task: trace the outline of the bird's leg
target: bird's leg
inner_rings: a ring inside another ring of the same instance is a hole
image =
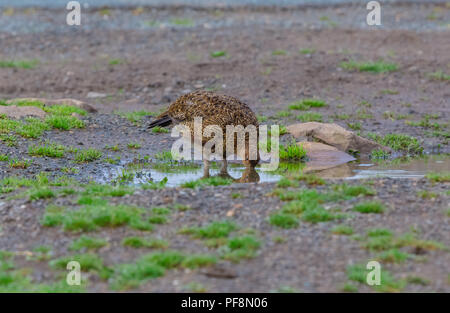
[[[210,162],[208,158],[203,158],[203,178],[206,178],[210,177],[209,170],[210,166]]]
[[[228,174],[227,167],[227,161],[225,157],[222,162],[222,165],[220,171],[220,175],[224,175]]]

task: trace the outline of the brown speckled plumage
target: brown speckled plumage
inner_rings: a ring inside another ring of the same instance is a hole
[[[234,97],[206,91],[194,91],[180,97],[170,105],[168,109],[157,117],[149,126],[149,128],[157,126],[166,126],[172,124],[183,124],[189,127],[193,136],[193,125],[195,117],[202,117],[202,132],[208,125],[218,125],[223,131],[224,144],[223,149],[225,158],[226,146],[226,125],[241,125],[245,128],[249,125],[253,125],[258,129],[258,121],[256,116],[252,110],[244,103]],[[253,167],[257,164],[259,160],[244,163]],[[203,145],[212,138],[203,136],[202,141]],[[246,134],[246,141],[248,141],[248,134]]]

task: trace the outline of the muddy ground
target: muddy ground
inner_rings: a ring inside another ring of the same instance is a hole
[[[85,25],[75,29],[65,25],[65,11],[39,9],[4,11],[0,18],[0,60],[39,60],[34,69],[0,68],[0,99],[24,97],[71,98],[87,101],[100,111],[81,118],[86,122],[86,128],[67,131],[48,131],[38,140],[19,138],[14,148],[0,142],[0,153],[13,158],[34,159],[27,169],[12,169],[7,162],[0,162],[1,178],[12,176],[32,177],[42,171],[53,177],[65,175],[83,183],[102,177],[102,170],[114,167],[105,160],[120,157],[125,164],[169,149],[173,140],[169,134],[148,132],[145,126],[152,117],[144,117],[137,125],[115,113],[142,110],[157,112],[184,93],[197,89],[215,90],[241,98],[268,124],[293,124],[301,111],[293,111],[291,117],[278,117],[277,113],[294,101],[313,97],[325,100],[328,106],[311,110],[321,113],[323,121],[332,121],[348,129],[348,123],[361,123],[360,135],[398,133],[417,137],[427,153],[449,153],[448,130],[450,107],[449,80],[434,78],[429,74],[439,72],[450,74],[450,8],[445,5],[391,5],[384,8],[384,25],[376,30],[365,25],[365,9],[355,5],[324,8],[257,9],[250,7],[224,10],[185,8],[130,10],[99,10],[86,13]],[[107,266],[130,262],[153,249],[124,247],[120,242],[124,237],[134,235],[162,238],[170,242],[170,249],[191,253],[218,253],[216,249],[207,247],[200,241],[178,233],[182,226],[204,225],[215,220],[230,219],[243,229],[252,228],[262,243],[255,257],[238,263],[222,260],[217,265],[203,269],[175,269],[132,290],[157,292],[192,291],[192,282],[201,284],[207,292],[263,292],[292,290],[302,292],[338,292],[348,280],[345,270],[350,264],[362,264],[374,256],[357,237],[331,234],[332,228],[339,224],[351,225],[355,234],[363,237],[369,228],[389,228],[398,236],[416,229],[421,239],[437,241],[449,247],[448,183],[432,183],[425,178],[405,179],[380,178],[348,183],[368,185],[377,192],[374,196],[362,196],[326,205],[349,215],[344,219],[314,224],[302,221],[296,229],[280,229],[270,224],[266,219],[285,203],[270,194],[276,183],[238,184],[193,190],[179,187],[159,190],[135,190],[133,195],[106,198],[112,203],[126,203],[148,208],[175,203],[191,206],[191,210],[171,213],[169,224],[158,225],[150,234],[125,227],[103,228],[88,235],[107,239],[109,244],[96,252]],[[58,227],[43,227],[40,223],[46,207],[51,204],[74,207],[79,195],[61,196],[44,200],[30,200],[23,188],[0,196],[0,250],[19,252],[14,259],[18,268],[32,268],[33,283],[52,283],[62,274],[48,266],[48,260],[27,260],[23,255],[41,245],[51,246],[51,259],[74,254],[67,246],[84,233],[63,231]],[[397,280],[420,276],[427,284],[407,283],[402,291],[449,292],[449,255],[445,249],[429,250],[406,248],[415,257],[398,264],[382,263]],[[102,158],[92,163],[74,164],[72,153],[63,158],[28,157],[28,147],[43,139],[80,149],[95,148],[103,152]],[[383,59],[398,64],[398,71],[379,74],[343,70],[339,63],[353,59],[363,61]],[[355,203],[376,198],[388,208],[383,214],[361,214],[350,210]],[[87,291],[106,291],[110,287],[107,281],[90,272]],[[442,126],[438,134],[431,128],[409,125],[404,121],[420,121],[426,114],[433,115],[432,120]],[[344,181],[327,179],[325,186],[299,186],[327,190]],[[214,51],[226,51],[226,56],[214,58],[209,54]],[[372,291],[368,286],[352,282],[361,291]],[[77,173],[62,173],[64,167],[77,169]],[[87,97],[90,92],[103,93],[101,98]],[[135,141],[142,146],[133,150],[127,146]],[[107,146],[118,145],[120,151],[111,151]],[[231,272],[226,279],[216,272]]]

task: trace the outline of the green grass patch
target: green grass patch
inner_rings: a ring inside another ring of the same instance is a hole
[[[399,280],[395,279],[389,271],[383,269],[380,274],[381,276],[380,283],[382,284],[372,286],[373,289],[380,292],[399,292],[404,288],[406,284],[404,280]],[[348,279],[357,282],[361,284],[366,284],[366,278],[370,270],[366,269],[365,265],[356,264],[358,265],[347,266],[347,275]]]
[[[300,49],[299,52],[301,54],[308,55],[306,54],[311,54],[315,53],[316,50],[314,49],[303,48],[305,49]]]
[[[353,207],[353,210],[362,213],[383,213],[386,209],[384,205],[382,203],[374,201],[370,201],[368,202],[363,202],[358,204]]]
[[[111,285],[112,289],[116,289],[123,290],[139,286],[141,284],[147,281],[164,275],[166,270],[177,268],[194,268],[208,266],[216,262],[216,258],[213,256],[204,254],[190,255],[183,254],[177,251],[167,251],[155,253],[147,254],[140,257],[132,263],[128,264],[122,264],[114,266],[114,272],[111,279]]]
[[[279,156],[280,160],[285,161],[304,161],[306,157],[306,150],[301,146],[295,143],[291,143],[287,145],[284,145],[280,144],[279,147]]]
[[[449,81],[450,79],[450,75],[446,74],[442,71],[435,71],[437,72],[429,73],[428,76],[429,77],[435,80],[445,81]]]
[[[29,155],[33,156],[37,156],[57,158],[62,158],[66,149],[64,146],[55,143],[47,142],[43,143],[45,144],[37,145],[30,145],[28,151]]]
[[[361,72],[381,73],[397,71],[398,67],[395,63],[390,63],[386,62],[379,60],[381,61],[369,62],[359,62],[355,61],[343,62],[340,65],[343,69],[348,70],[357,70]]]
[[[144,216],[145,210],[137,207],[122,205],[115,206],[109,205],[86,205],[76,210],[50,206],[46,208],[46,211],[41,221],[42,226],[52,227],[61,225],[65,231],[89,231],[97,229],[100,227],[117,227],[126,225],[132,228],[140,230],[152,230],[152,225],[144,220]]]
[[[408,259],[414,257],[410,254],[405,252],[403,252],[397,249],[392,249],[385,251],[384,251],[375,258],[383,262],[390,263],[403,263]]]
[[[217,176],[213,176],[215,177],[202,178],[197,180],[189,181],[185,183],[182,184],[181,187],[186,188],[200,188],[206,186],[211,186],[230,185],[233,181],[230,179]]]
[[[207,239],[224,238],[228,236],[231,232],[237,229],[237,225],[230,221],[216,221],[202,227],[197,227],[185,228],[181,230],[181,233],[188,234],[192,235],[195,238]]]
[[[73,241],[69,248],[69,250],[73,250],[78,251],[83,249],[92,250],[96,250],[101,248],[107,245],[108,241],[104,239],[100,238],[97,238],[85,235],[83,235],[77,239]]]
[[[115,113],[127,119],[132,123],[135,125],[139,125],[143,117],[154,116],[156,115],[156,113],[148,111],[142,110],[138,111],[126,112],[117,112]]]
[[[170,20],[171,24],[178,26],[189,27],[191,27],[195,25],[195,24],[193,20],[188,18],[173,18]]]
[[[49,264],[52,267],[57,269],[66,270],[67,264],[72,261],[76,261],[80,263],[80,267],[81,271],[90,272],[88,271],[100,272],[105,269],[102,258],[95,254],[91,253],[87,253],[83,254],[79,254],[70,256],[63,257],[50,261]]]
[[[154,126],[156,127],[153,127],[151,131],[154,133],[168,133],[169,131],[169,130],[163,127],[158,126]]]
[[[286,50],[276,50],[272,52],[272,55],[277,56],[284,56],[288,54]]]
[[[169,245],[168,241],[163,240],[144,237],[141,237],[133,236],[131,237],[127,237],[122,240],[122,245],[127,246],[129,246],[135,248],[156,248],[163,249],[167,248]]]
[[[102,152],[98,150],[93,148],[91,148],[84,150],[80,150],[75,154],[75,158],[74,159],[76,163],[84,163],[91,162],[97,160],[102,157]]]
[[[296,119],[301,121],[304,122],[314,122],[314,121],[318,122],[322,122],[322,114],[315,112],[306,112],[302,114],[296,116]]]
[[[141,144],[135,142],[131,142],[127,144],[127,147],[130,149],[137,149],[141,148]]]
[[[411,136],[403,134],[388,134],[382,137],[376,135],[371,137],[381,144],[389,147],[393,149],[393,150],[402,151],[409,153],[415,154],[419,154],[423,153],[423,149],[417,139]]]
[[[9,162],[9,167],[17,169],[25,169],[29,167],[31,165],[32,161],[33,160],[26,160],[24,159],[20,160],[16,158],[15,159],[11,159]]]
[[[72,116],[58,115],[53,115],[51,116],[46,118],[45,120],[47,124],[56,129],[65,130],[69,130],[75,128],[84,128],[85,125],[84,122],[76,117]]]
[[[269,223],[274,226],[287,229],[294,228],[298,227],[299,223],[298,219],[295,215],[282,213],[275,213],[270,215],[269,219]]]
[[[11,68],[30,69],[34,69],[39,63],[39,61],[37,60],[0,60],[0,68]]]
[[[229,239],[226,245],[222,249],[223,256],[224,258],[233,262],[238,262],[242,259],[249,259],[254,257],[261,244],[259,240],[256,237],[249,235],[245,236],[235,237]]]
[[[45,187],[40,187],[30,192],[29,199],[33,201],[33,200],[46,199],[52,198],[56,196],[54,191],[52,189]]]
[[[210,55],[212,58],[225,57],[227,56],[227,52],[222,50],[218,51],[214,51],[210,53]]]
[[[353,228],[349,226],[343,225],[337,225],[330,231],[334,234],[341,235],[352,235],[354,232]]]
[[[450,182],[450,172],[448,171],[438,173],[436,172],[427,173],[426,178],[430,181],[434,183],[438,183],[437,182],[441,183]]]

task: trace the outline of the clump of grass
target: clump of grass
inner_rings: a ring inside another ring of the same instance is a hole
[[[328,105],[322,100],[316,99],[311,99],[313,98],[309,99],[304,99],[300,101],[298,101],[292,102],[290,106],[289,105],[289,109],[294,110],[308,110],[313,107],[323,107]]]
[[[422,153],[424,148],[420,146],[420,144],[416,138],[407,135],[401,134],[386,134],[381,141],[382,144],[390,147],[395,150],[399,150],[404,151],[410,153]]]
[[[207,291],[207,289],[203,284],[196,282],[190,282],[185,286],[185,290],[186,289],[192,292],[199,293],[203,293]]]
[[[353,228],[349,226],[343,225],[338,225],[331,230],[333,234],[344,235],[352,235],[354,232]]]
[[[218,176],[214,176],[214,177],[203,178],[196,180],[190,181],[182,184],[181,186],[184,188],[199,188],[205,186],[213,186],[226,185],[230,185],[232,182],[232,180],[227,178],[223,178]]]
[[[301,121],[304,122],[311,122],[315,121],[318,122],[322,122],[322,114],[315,112],[306,112],[303,114],[297,115],[296,118]]]
[[[446,171],[444,172],[437,173],[435,172],[427,173],[426,176],[427,179],[434,183],[440,182],[441,183],[450,182],[450,172]]]
[[[54,268],[66,270],[67,264],[72,261],[76,261],[80,263],[81,269],[83,271],[100,271],[104,269],[103,261],[100,257],[95,254],[89,253],[84,254],[80,254],[71,256],[63,257],[50,261],[49,265]]]
[[[205,254],[195,254],[193,255],[189,255],[185,257],[181,264],[182,267],[191,268],[197,268],[211,265],[216,263],[218,259],[214,256]]]
[[[142,283],[150,279],[156,278],[164,275],[165,271],[171,269],[179,267],[188,267],[193,268],[197,267],[208,266],[216,262],[216,258],[208,255],[185,255],[176,251],[167,251],[163,252],[155,253],[144,255],[142,256],[132,263],[115,266],[111,281],[111,287],[114,289],[121,289],[121,290],[139,286]]]
[[[345,184],[342,185],[337,187],[336,190],[342,193],[344,196],[355,197],[362,195],[367,196],[372,196],[376,194],[375,190],[369,187],[362,185],[349,186]]]
[[[69,231],[89,231],[94,230],[100,227],[114,227],[126,225],[132,228],[142,230],[152,230],[152,225],[142,219],[145,211],[141,208],[123,205],[116,206],[106,205],[87,205],[77,210],[70,210],[58,207],[47,207],[46,211],[42,219],[41,223],[43,226],[52,227],[62,225],[64,230]]]
[[[288,111],[284,110],[280,110],[282,111],[277,112],[276,116],[281,118],[286,117],[292,116],[291,115],[292,113]]]
[[[83,116],[87,115],[86,111],[80,108],[74,106],[64,105],[59,105],[45,106],[44,104],[40,103],[37,106],[44,110],[46,112],[51,114],[58,115],[70,116],[75,113],[80,115]],[[25,105],[29,105],[29,103],[25,103]]]
[[[186,18],[173,18],[170,20],[171,24],[178,25],[176,26],[190,27],[194,26],[194,21],[192,19]]]
[[[438,197],[438,194],[435,193],[430,191],[424,190],[417,192],[417,196],[423,199],[432,199]]]
[[[376,291],[385,292],[396,292],[400,291],[404,288],[405,284],[405,280],[396,280],[389,271],[385,270],[381,270],[381,284],[372,286]],[[366,284],[366,278],[369,271],[364,265],[360,264],[349,266],[347,268],[347,275],[348,279],[362,284]]]
[[[390,154],[382,149],[374,149],[376,150],[372,150],[370,155],[370,159],[380,160],[384,160],[389,158]]]
[[[155,190],[156,189],[161,189],[165,188],[166,185],[168,181],[168,179],[169,178],[165,177],[160,181],[158,182],[149,182],[141,186],[143,190],[151,189]]]
[[[0,141],[1,141],[7,145],[9,147],[13,147],[17,145],[17,139],[14,135],[2,134],[0,132]],[[0,130],[1,132],[1,127]]]
[[[307,184],[311,186],[318,185],[323,185],[325,184],[325,180],[319,177],[314,174],[305,174],[301,173],[303,174],[295,175],[294,177],[296,180],[303,181]]]
[[[156,160],[165,161],[172,161],[174,159],[171,151],[162,151],[162,152],[155,154],[154,157]]]
[[[121,59],[116,58],[112,59],[111,59],[108,61],[109,65],[119,65],[124,63],[125,62]]]
[[[141,111],[123,112],[117,112],[117,114],[127,119],[132,123],[135,125],[139,125],[139,124],[143,117],[150,116],[154,116],[157,114],[156,113],[143,110],[139,110]]]
[[[287,55],[287,51],[285,50],[276,50],[272,52],[272,55],[277,56],[283,56]]]
[[[377,260],[378,259],[384,262],[391,263],[402,263],[406,261],[408,259],[412,257],[413,256],[409,254],[401,251],[397,249],[391,249],[381,253],[381,254],[377,256]]]
[[[64,146],[55,143],[47,142],[42,145],[31,145],[29,148],[28,153],[33,156],[45,156],[55,158],[60,158],[64,156],[64,153],[66,149]]]
[[[75,162],[79,163],[83,163],[90,162],[94,161],[98,159],[102,156],[102,152],[93,148],[91,148],[84,150],[80,150],[76,153],[75,158]]]
[[[215,238],[222,238],[226,237],[233,231],[237,229],[237,225],[232,222],[228,221],[215,221],[203,227],[186,228],[181,231],[182,233],[189,234],[196,238],[208,239]]]
[[[360,203],[354,206],[353,209],[355,211],[362,213],[382,213],[385,211],[385,207],[382,203],[374,201],[369,201],[371,202],[366,202]]]
[[[19,169],[25,169],[29,167],[31,165],[32,161],[30,160],[20,160],[16,158],[15,159],[11,159],[9,162],[9,166],[12,168]]]
[[[298,182],[291,180],[285,177],[282,177],[277,183],[277,187],[282,188],[294,187],[298,187]]]
[[[450,75],[446,74],[442,71],[435,71],[437,72],[430,73],[427,75],[431,78],[437,80],[445,81],[449,81],[450,79]]]
[[[355,130],[362,130],[362,126],[360,122],[357,122],[353,123],[347,123],[347,125],[350,129]]]
[[[65,130],[69,130],[73,128],[83,128],[85,125],[83,121],[74,116],[56,115],[52,115],[48,117],[47,117],[45,121],[48,124],[52,127],[58,129]]]
[[[315,51],[315,49],[311,49],[306,48],[299,50],[299,53],[302,54],[313,54]]]
[[[152,128],[152,132],[155,133],[168,133],[169,131],[169,130],[163,127],[158,126],[154,126],[156,127]]]
[[[0,161],[5,162],[9,160],[9,156],[4,154],[0,154]]]
[[[227,56],[227,52],[222,50],[218,51],[214,51],[210,53],[210,56],[213,58],[223,57]]]
[[[339,215],[333,214],[333,213],[327,210],[322,207],[319,206],[314,208],[306,210],[307,211],[303,212],[301,216],[302,220],[307,221],[312,223],[325,222],[333,220],[342,217]]]
[[[54,191],[49,188],[45,187],[40,187],[30,192],[29,198],[30,200],[47,199],[55,197],[55,195]]]
[[[288,229],[297,227],[299,224],[298,219],[295,215],[282,213],[275,213],[269,216],[269,223],[272,225],[282,228]]]
[[[343,62],[339,65],[344,69],[349,70],[357,70],[361,72],[383,73],[388,72],[396,71],[399,67],[394,63],[389,63],[379,60],[381,61],[369,62],[359,62],[355,61]]]
[[[122,240],[122,245],[127,246],[129,246],[135,248],[167,248],[169,244],[167,241],[158,239],[146,238],[134,236],[132,237],[127,237]]]
[[[417,276],[408,276],[406,279],[407,283],[419,285],[426,286],[430,284],[430,281],[421,277]]]
[[[15,68],[28,69],[32,69],[36,67],[39,63],[39,61],[37,60],[0,60],[0,68]]]
[[[367,232],[367,236],[370,237],[383,237],[387,236],[390,237],[393,235],[391,231],[389,229],[381,228],[376,228],[372,229],[369,229]]]
[[[287,145],[284,145],[280,144],[279,147],[279,156],[280,160],[287,161],[301,161],[305,159],[306,157],[306,150],[301,146],[296,143],[291,143]]]
[[[162,215],[156,215],[149,217],[148,222],[152,224],[163,224],[167,223],[168,220],[167,217],[166,217]]]
[[[130,149],[139,149],[141,146],[141,144],[135,142],[132,142],[128,143],[127,147]]]
[[[358,292],[358,287],[353,284],[349,283],[346,283],[346,284],[342,286],[341,291],[346,292],[350,292],[348,293],[353,292],[351,293],[355,292]]]
[[[252,258],[256,255],[256,251],[260,248],[260,241],[252,235],[248,235],[246,236],[235,237],[229,239],[226,245],[222,250],[224,254],[224,258],[231,261],[236,262],[240,261],[242,259],[247,259]]]
[[[89,236],[83,235],[77,239],[73,241],[69,248],[69,250],[74,250],[76,251],[84,249],[91,250],[96,250],[101,248],[107,245],[108,241],[104,239],[100,238],[91,237]]]

